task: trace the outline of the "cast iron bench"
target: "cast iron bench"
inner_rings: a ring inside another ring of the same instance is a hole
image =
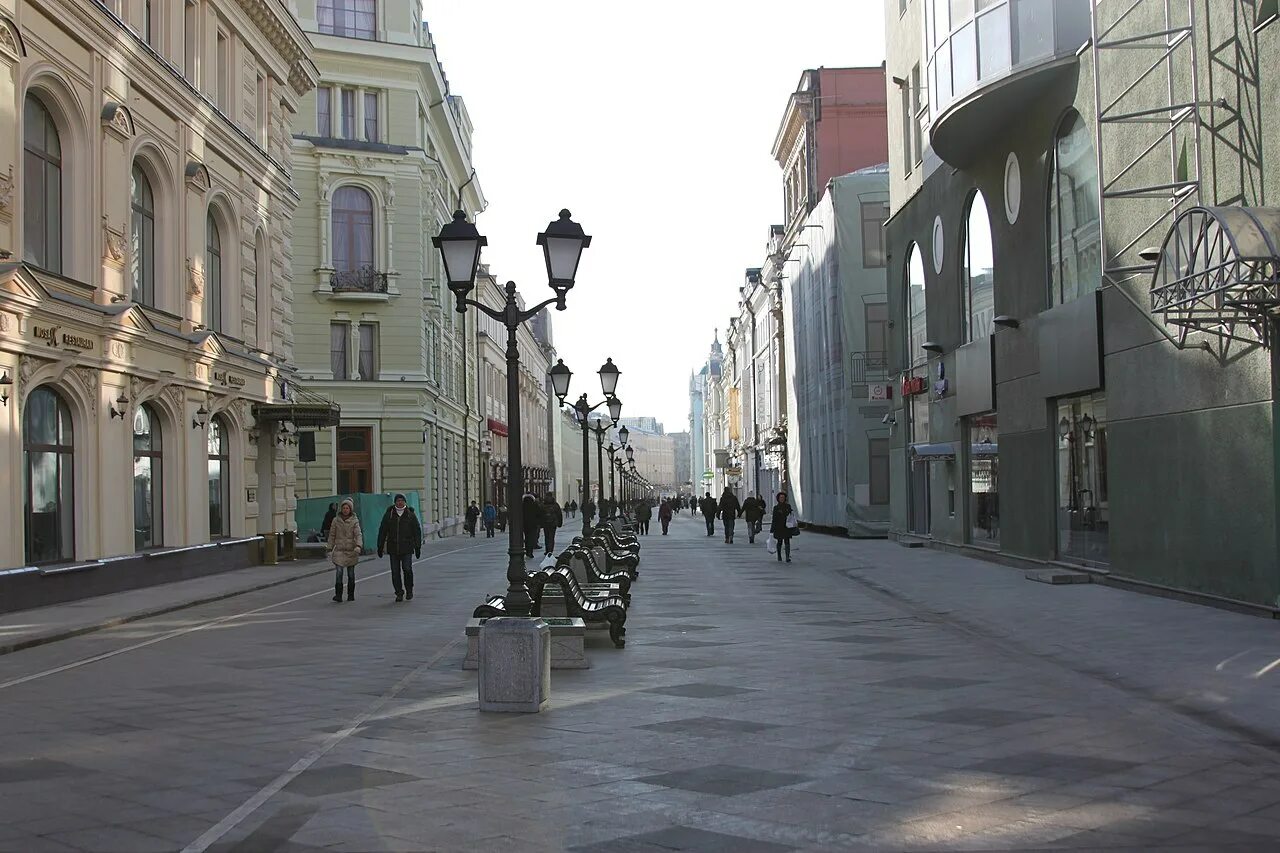
[[[578,558],[583,562],[589,582],[594,583],[615,584],[619,585],[619,593],[630,605],[630,589],[635,577],[635,570],[625,566],[615,569],[601,569],[590,549],[582,546],[580,542],[576,542],[559,555],[554,565],[569,567],[573,559]]]
[[[625,642],[626,604],[620,596],[590,597],[585,594],[571,570],[566,565],[553,568],[540,570],[529,578],[530,595],[533,600],[533,615],[540,615],[544,586],[549,583],[560,586],[565,600],[567,613],[571,617],[581,618],[588,623],[607,623],[610,637],[617,648],[624,648]]]

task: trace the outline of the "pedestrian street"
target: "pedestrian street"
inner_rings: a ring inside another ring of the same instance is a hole
[[[0,657],[0,682],[7,723],[0,735],[0,851],[471,851],[520,849],[553,851],[1024,850],[1053,849],[1266,850],[1280,842],[1280,741],[1266,681],[1250,678],[1274,637],[1274,622],[1091,585],[1056,587],[1025,581],[1021,572],[944,554],[805,533],[794,541],[793,564],[780,564],[740,526],[732,546],[685,511],[664,538],[655,523],[643,543],[623,650],[600,632],[588,632],[589,670],[554,670],[550,708],[540,714],[480,714],[474,672],[462,669],[465,623],[485,595],[504,591],[505,540],[457,538],[429,542],[416,566],[417,596],[396,604],[384,560],[360,563],[355,601],[334,604],[329,573]],[[1137,643],[1106,614],[1123,608],[1147,634]],[[1188,710],[1194,695],[1217,696],[1221,712]],[[1250,664],[1218,663],[1247,648]],[[1142,681],[1158,670],[1167,695]]]

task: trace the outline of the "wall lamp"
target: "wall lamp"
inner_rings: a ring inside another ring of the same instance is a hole
[[[1159,260],[1161,253],[1161,249],[1158,247],[1148,247],[1138,251],[1138,256],[1143,260],[1149,262],[1155,262]]]
[[[943,346],[937,342],[927,341],[921,344],[921,348],[929,352],[937,354],[942,354],[944,350]]]
[[[119,418],[124,421],[128,408],[129,400],[122,391],[120,395],[115,402],[110,408],[110,419]],[[116,405],[120,407],[118,411]]]
[[[9,398],[10,400],[9,389],[13,383],[8,371],[4,371],[3,375],[0,375],[0,401],[6,408]]]
[[[996,325],[1005,328],[1016,329],[1021,325],[1019,320],[1009,315],[997,315],[992,322]]]
[[[192,429],[204,429],[207,425],[207,419],[209,412],[203,404],[202,404],[196,412],[196,417],[192,419]]]

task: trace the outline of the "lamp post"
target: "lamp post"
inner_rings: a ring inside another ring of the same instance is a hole
[[[575,419],[582,431],[582,446],[583,468],[581,506],[585,508],[590,494],[589,433],[592,428],[589,417],[591,413],[602,406],[607,406],[611,419],[616,422],[621,416],[621,400],[615,395],[620,372],[609,357],[598,372],[605,399],[592,406],[584,392],[573,405]],[[556,393],[562,404],[568,392],[570,372],[561,359],[552,371]],[[582,534],[584,538],[590,535],[590,520],[584,509]],[[603,500],[603,491],[600,496]]]
[[[596,434],[597,457],[598,493],[603,504],[604,490],[603,437],[617,420],[614,419],[607,422],[602,418],[596,418],[594,426],[589,426],[590,430]],[[604,520],[602,512],[600,520]],[[620,415],[620,401],[618,407]]]
[[[502,309],[491,308],[467,297],[474,288],[481,250],[488,242],[459,209],[433,240],[442,257],[449,288],[454,293],[456,313],[465,314],[468,306],[475,308],[506,327],[507,394],[510,425],[508,440],[508,525],[509,535],[506,610],[512,616],[528,616],[532,605],[526,583],[523,521],[520,500],[524,493],[519,382],[519,352],[517,329],[551,304],[564,311],[566,294],[574,285],[582,253],[592,240],[572,219],[569,210],[561,210],[557,219],[538,235],[536,242],[543,249],[549,284],[555,296],[522,311],[517,300],[515,283],[509,280],[505,287],[506,298]]]

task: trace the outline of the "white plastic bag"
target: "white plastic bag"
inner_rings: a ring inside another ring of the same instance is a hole
[[[776,553],[778,544],[776,539],[771,533],[765,543],[767,551],[772,554]]]

